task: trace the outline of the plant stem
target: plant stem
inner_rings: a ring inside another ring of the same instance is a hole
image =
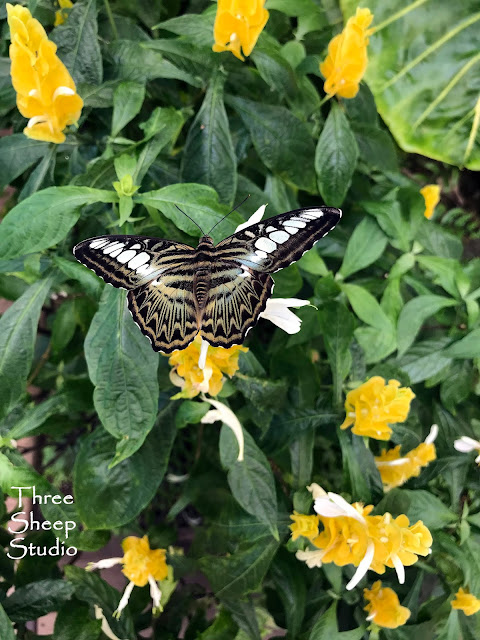
[[[105,9],[109,20],[113,35],[113,37],[115,40],[119,38],[119,36],[117,28],[114,19],[109,0],[104,0]]]

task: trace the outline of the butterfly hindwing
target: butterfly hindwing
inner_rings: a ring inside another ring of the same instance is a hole
[[[258,271],[273,273],[296,261],[320,239],[335,227],[341,216],[341,211],[335,208],[325,207],[318,207],[296,210],[273,217],[247,227],[227,238],[217,245],[218,259],[233,260]]]
[[[144,334],[149,338],[154,350],[167,354],[179,349],[185,348],[194,338],[198,331],[193,287],[194,271],[191,265],[187,263],[172,270],[168,270],[152,281],[128,292],[127,303],[134,320]]]
[[[208,298],[206,303],[201,326],[201,335],[211,345],[227,348],[235,344],[241,344],[249,330],[257,323],[260,313],[265,309],[267,301],[271,294],[273,286],[273,279],[267,274],[255,271],[247,267],[230,262],[215,261],[212,271]]]
[[[190,260],[194,251],[190,246],[157,238],[122,235],[110,235],[88,239],[76,245],[73,251],[76,258],[83,264],[92,270],[106,282],[116,287],[130,290],[147,283],[165,271]]]

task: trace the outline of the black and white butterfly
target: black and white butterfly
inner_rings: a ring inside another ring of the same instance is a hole
[[[128,290],[127,302],[134,320],[141,330],[150,340],[154,350],[167,354],[186,347],[199,332],[204,340],[213,346],[229,347],[243,342],[247,333],[257,322],[272,292],[274,283],[271,274],[296,261],[319,240],[335,227],[341,217],[341,211],[335,208],[319,207],[296,210],[275,216],[242,229],[214,246],[211,236],[202,236],[196,249],[185,244],[151,237],[112,235],[87,239],[76,245],[73,251],[77,259],[111,285]]]

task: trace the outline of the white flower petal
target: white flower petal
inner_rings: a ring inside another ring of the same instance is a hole
[[[202,423],[211,423],[218,420],[222,422],[231,428],[237,440],[239,448],[238,461],[243,461],[244,457],[244,439],[242,426],[238,419],[231,409],[217,400],[203,396],[202,399],[214,406],[216,410],[210,410],[201,420]]]
[[[162,610],[160,603],[161,597],[162,594],[157,582],[152,575],[148,575],[148,581],[150,585],[150,595],[152,599],[153,603],[153,612],[155,613]]]
[[[402,465],[411,461],[407,458],[399,458],[399,459],[388,461],[375,461],[375,464],[377,468],[381,468]]]
[[[462,436],[461,438],[454,441],[454,447],[457,451],[465,453],[470,452],[476,450],[480,450],[480,442],[476,440],[467,436]]]
[[[108,622],[105,617],[102,609],[98,605],[94,604],[94,608],[95,618],[102,621],[101,630],[104,634],[110,640],[122,640],[115,635],[111,629]]]
[[[478,464],[480,464],[480,455],[479,455],[475,458],[475,462]]]
[[[332,492],[328,492],[328,497],[337,505],[344,510],[344,515],[355,519],[361,523],[366,524],[364,517],[351,505],[341,496]]]
[[[433,424],[427,437],[424,442],[426,443],[424,444],[430,444],[434,443],[438,435],[439,429],[437,424]]]
[[[209,389],[209,382],[213,374],[213,369],[210,367],[203,366],[204,377],[203,382],[198,385],[198,387],[199,391],[203,393],[207,393]]]
[[[319,569],[322,565],[322,559],[325,554],[325,550],[310,550],[304,551],[298,550],[296,553],[296,557],[297,559],[305,562],[310,569],[315,567]]]
[[[75,91],[69,88],[70,87],[60,86],[55,91],[53,95],[53,102],[59,96],[70,96],[75,95]]]
[[[203,370],[205,366],[209,343],[201,337],[201,346],[198,364],[198,367]]]
[[[27,128],[31,128],[37,124],[41,123],[48,122],[48,117],[45,115],[40,115],[30,118],[27,124]]]
[[[112,615],[116,618],[120,618],[121,613],[127,605],[133,589],[135,585],[131,580],[127,586],[124,592],[117,608]]]
[[[267,300],[267,304],[265,310],[258,316],[270,321],[287,333],[294,334],[300,332],[301,323],[301,319],[297,317],[294,313],[290,311],[289,307],[299,308],[310,304],[309,300],[304,300],[292,298],[288,299],[278,298]]]
[[[321,497],[326,496],[327,494],[324,489],[320,487],[317,483],[311,483],[313,484],[306,486],[307,490],[311,493],[314,500]]]
[[[405,568],[397,554],[395,554],[391,556],[391,557],[395,570],[397,574],[398,580],[400,584],[404,584],[405,580]]]
[[[267,204],[260,206],[254,214],[245,222],[241,224],[236,228],[235,233],[252,225],[261,221],[262,220]]]
[[[103,559],[97,562],[88,563],[84,570],[88,571],[92,571],[96,569],[105,569],[110,568],[114,566],[123,562],[123,557],[115,557],[111,558]]]
[[[328,497],[322,497],[315,500],[314,505],[314,510],[320,515],[324,517],[337,517],[346,515],[343,509],[337,505],[331,502]]]
[[[346,586],[346,590],[352,590],[361,580],[366,574],[372,562],[374,555],[374,546],[373,542],[369,542],[364,558],[361,561],[353,577]]]

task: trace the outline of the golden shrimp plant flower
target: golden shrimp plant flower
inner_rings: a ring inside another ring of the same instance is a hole
[[[62,143],[65,139],[64,129],[69,125],[76,123],[80,116],[83,102],[76,92],[76,86],[68,71],[56,54],[56,45],[49,40],[41,24],[32,16],[28,10],[20,5],[6,4],[11,36],[10,54],[12,83],[17,95],[17,106],[21,114],[29,120],[24,132],[28,137],[47,142]]]
[[[369,42],[369,33],[368,29],[374,17],[368,8],[357,8],[356,14],[349,19],[342,32],[333,38],[328,45],[328,54],[326,58],[320,65],[320,71],[325,78],[324,90],[328,97],[335,95],[345,98],[354,98],[358,92],[360,83],[365,73],[368,63],[367,46]]]
[[[371,621],[381,627],[385,628],[394,629],[405,624],[411,615],[410,609],[400,605],[398,597],[394,590],[388,587],[382,587],[382,582],[379,580],[374,583],[371,589],[363,589],[364,598],[368,604],[363,608],[369,614],[366,621]]]
[[[480,611],[480,601],[477,597],[470,593],[468,588],[466,589],[460,588],[455,595],[455,599],[451,603],[453,609],[460,610],[464,612],[466,616],[471,616]]]
[[[366,382],[348,393],[345,402],[346,417],[340,428],[345,429],[353,425],[352,432],[357,435],[370,437],[379,440],[389,440],[392,433],[391,424],[402,422],[407,418],[410,408],[410,403],[416,395],[407,387],[400,387],[401,383],[396,380],[390,380],[387,385],[385,381],[381,376],[374,376]]]
[[[375,456],[375,464],[380,474],[385,491],[388,491],[395,487],[399,487],[412,477],[418,477],[423,467],[426,467],[431,462],[436,459],[436,450],[434,442],[438,434],[438,426],[433,424],[430,432],[424,442],[403,456],[400,454],[401,444],[388,450],[383,449],[380,456]]]
[[[73,3],[69,0],[58,0],[59,8],[55,13],[55,17],[54,26],[58,26],[64,23],[68,16],[69,10],[73,7]]]
[[[230,51],[239,59],[243,61],[245,56],[250,55],[269,17],[269,12],[264,8],[265,0],[218,0],[218,4],[214,27],[214,40],[213,51],[217,52]]]
[[[422,188],[420,192],[424,198],[425,202],[425,207],[424,216],[428,219],[432,218],[435,208],[440,200],[440,187],[435,184],[430,184]]]
[[[161,591],[157,582],[167,579],[170,573],[166,560],[166,549],[151,550],[147,534],[141,538],[134,536],[129,536],[122,541],[122,546],[124,553],[123,557],[117,557],[105,559],[87,565],[86,570],[91,571],[95,569],[109,568],[117,564],[123,564],[122,571],[129,581],[116,610],[113,615],[118,618],[123,610],[127,605],[134,586],[143,587],[150,584],[150,594],[152,598],[154,616],[162,611],[161,602]]]
[[[291,525],[292,539],[305,536],[314,549],[298,550],[295,557],[305,562],[311,568],[332,562],[338,566],[352,565],[357,568],[353,577],[346,586],[347,590],[353,589],[365,575],[369,569],[383,575],[387,567],[395,569],[399,582],[403,585],[405,578],[404,566],[409,566],[417,562],[419,556],[426,556],[431,552],[432,536],[421,520],[411,526],[408,517],[403,514],[394,519],[389,512],[377,517],[372,515],[373,505],[364,506],[360,503],[349,504],[343,497],[332,492],[326,493],[317,484],[309,487],[315,499],[314,508],[319,517],[316,523],[311,517],[296,513],[290,518],[295,522]],[[315,523],[319,532],[315,536]]]

